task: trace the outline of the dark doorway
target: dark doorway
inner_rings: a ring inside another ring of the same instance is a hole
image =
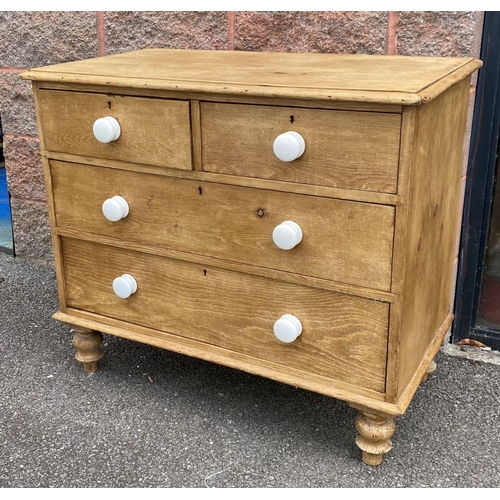
[[[471,141],[461,241],[459,269],[452,340],[456,342],[466,338],[479,341],[496,350],[500,350],[500,166],[499,158],[500,104],[500,12],[485,12],[481,55],[483,66],[479,72]]]

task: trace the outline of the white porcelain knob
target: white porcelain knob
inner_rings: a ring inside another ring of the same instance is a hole
[[[290,314],[286,314],[276,321],[274,325],[274,334],[281,342],[288,343],[295,341],[298,336],[302,333],[302,325],[299,319],[294,316]]]
[[[99,142],[104,143],[109,143],[116,140],[120,137],[121,131],[120,125],[116,119],[112,117],[108,116],[106,117],[97,119],[94,123],[93,128],[93,133],[95,137]]]
[[[105,200],[102,206],[102,211],[105,217],[110,221],[115,222],[120,220],[126,217],[129,213],[129,206],[127,202],[123,197],[119,196],[113,196],[112,198]]]
[[[284,221],[275,228],[272,235],[274,243],[281,249],[286,250],[292,249],[300,243],[302,239],[303,235],[302,231],[299,225],[292,221]]]
[[[282,134],[277,137],[274,142],[273,147],[274,152],[278,159],[284,162],[290,162],[302,156],[305,150],[305,142],[303,138],[299,133],[293,131],[289,131]]]
[[[116,295],[121,298],[125,299],[129,297],[137,291],[137,283],[135,279],[131,275],[127,274],[124,274],[120,277],[116,278],[113,282],[113,290]]]

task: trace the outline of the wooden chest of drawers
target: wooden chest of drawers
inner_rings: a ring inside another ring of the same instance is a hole
[[[403,414],[419,385],[433,367],[433,358],[451,324],[450,301],[470,75],[482,64],[472,59],[316,54],[286,54],[148,49],[131,53],[34,69],[22,75],[33,83],[50,215],[60,302],[55,318],[73,327],[76,356],[86,371],[97,371],[103,332],[183,353],[345,400],[359,411],[356,441],[367,464],[376,465],[390,448],[395,416]]]

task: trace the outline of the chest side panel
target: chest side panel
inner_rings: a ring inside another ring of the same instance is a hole
[[[450,305],[459,205],[461,172],[469,90],[469,82],[467,78],[454,86],[435,100],[418,109],[415,119],[414,140],[412,150],[408,197],[409,203],[407,219],[401,304],[401,320],[398,389],[399,396],[405,390],[425,356],[427,350],[450,311]]]

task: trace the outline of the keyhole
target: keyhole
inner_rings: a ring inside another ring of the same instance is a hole
[[[199,194],[202,195],[202,187],[200,186],[199,185],[198,190]]]
[[[107,106],[108,104],[108,109],[111,109],[112,104],[111,101],[108,101]]]
[[[291,114],[290,119],[291,124],[292,124],[294,123],[295,119],[294,115],[292,115]]]

